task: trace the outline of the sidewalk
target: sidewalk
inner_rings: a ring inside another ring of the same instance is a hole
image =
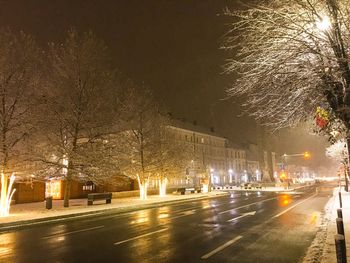
[[[333,196],[330,201],[328,207],[328,214],[327,216],[329,220],[327,225],[327,229],[324,247],[322,257],[322,263],[333,263],[337,262],[336,257],[335,244],[334,235],[337,234],[336,220],[337,216],[337,209],[340,208],[339,197],[338,193],[340,189],[336,188],[333,193]],[[343,208],[342,206],[344,228],[345,234],[345,238],[347,250],[347,261],[350,262],[350,218],[350,192],[345,192],[343,189],[341,192],[342,202]]]
[[[10,211],[10,215],[7,217],[0,217],[0,232],[26,226],[55,221],[67,220],[70,218],[88,216],[92,214],[100,214],[104,212],[123,212],[152,207],[168,203],[181,202],[185,202],[190,200],[210,198],[227,194],[227,192],[217,191],[213,191],[209,193],[197,193],[182,195],[176,195],[170,194],[165,197],[153,196],[149,196],[147,200],[141,200],[137,197],[121,198],[112,199],[112,204],[107,204],[102,200],[94,203],[94,205],[88,206],[87,203],[87,199],[70,199],[70,207],[66,208],[63,207],[63,200],[53,200],[52,209],[48,210],[45,207],[45,201],[32,203],[18,204],[11,206]]]
[[[325,207],[325,213],[318,232],[309,249],[306,256],[303,261],[305,263],[314,263],[318,262],[323,263],[337,263],[336,255],[334,235],[337,234],[336,220],[337,216],[337,209],[340,208],[339,197],[339,188],[337,187],[333,190],[333,195],[330,199]],[[350,262],[350,192],[346,192],[343,190],[341,191],[342,201],[342,205],[343,219],[347,252],[347,261]]]

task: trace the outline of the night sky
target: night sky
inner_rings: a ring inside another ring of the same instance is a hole
[[[237,1],[219,0],[149,0],[145,1],[135,0],[10,0],[0,0],[0,24],[16,30],[22,30],[35,36],[39,43],[45,46],[47,42],[54,41],[59,42],[63,40],[68,29],[74,27],[79,31],[92,30],[109,48],[115,65],[119,70],[139,84],[143,83],[154,91],[157,97],[176,118],[184,118],[191,122],[195,120],[200,125],[208,127],[214,126],[216,131],[225,136],[237,141],[255,141],[255,125],[253,121],[245,116],[241,117],[241,111],[238,101],[226,100],[225,90],[232,82],[232,77],[224,74],[222,67],[228,54],[219,48],[224,34],[228,28],[228,18],[222,15],[224,7],[235,8]],[[303,147],[311,140],[310,145],[315,145],[314,140],[306,137],[299,143]],[[302,149],[291,149],[297,151]]]

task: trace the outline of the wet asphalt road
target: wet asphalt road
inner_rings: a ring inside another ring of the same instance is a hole
[[[258,192],[232,192],[227,196],[181,203],[121,214],[109,214],[76,220],[64,223],[44,225],[0,234],[0,262],[40,263],[45,262],[184,262],[279,262],[287,263],[300,261],[311,243],[321,222],[321,215],[324,207],[332,193],[332,187],[320,186],[317,194],[314,187],[308,188],[293,194],[282,194]]]

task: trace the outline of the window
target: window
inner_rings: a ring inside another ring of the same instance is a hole
[[[201,141],[201,143],[204,143],[204,138],[202,136]]]

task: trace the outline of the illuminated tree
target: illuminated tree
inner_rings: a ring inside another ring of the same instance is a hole
[[[23,168],[23,164],[27,158],[26,153],[28,146],[26,139],[34,132],[35,107],[37,102],[39,71],[41,53],[32,37],[22,32],[15,33],[8,29],[0,29],[0,162],[1,184],[0,211],[0,215],[4,215],[8,214],[11,193],[11,188],[14,178],[11,174],[21,172]]]
[[[243,96],[248,99],[245,104],[249,113],[264,124],[274,129],[295,125],[301,121],[315,118],[321,130],[330,133],[334,127],[344,127],[347,140],[350,145],[350,70],[349,66],[350,24],[350,0],[297,0],[292,2],[285,0],[269,0],[257,5],[249,5],[238,11],[226,11],[227,15],[231,16],[233,21],[223,47],[233,53],[226,66],[227,72],[235,74],[237,80],[228,91],[231,96]]]
[[[122,172],[129,177],[138,181],[140,192],[140,199],[144,200],[147,199],[147,191],[150,178],[155,174],[157,166],[157,158],[154,157],[158,149],[158,141],[160,134],[162,119],[157,106],[150,91],[146,89],[141,90],[140,88],[132,84],[125,92],[123,101],[124,107],[124,130],[118,134],[118,140],[120,143],[120,153],[119,158],[121,159],[122,167]]]
[[[347,158],[347,154],[348,150],[347,149],[347,145],[345,141],[344,140],[340,140],[326,148],[326,156],[327,156],[334,160],[343,163],[341,164],[346,164]]]
[[[345,167],[347,168],[346,170],[348,171],[348,153],[347,144],[345,140],[340,140],[330,145],[326,150],[326,156],[340,163]],[[345,177],[346,179],[345,181],[346,185],[345,187],[347,190],[348,186],[348,178],[345,172]]]
[[[191,152],[186,145],[177,139],[175,133],[171,129],[171,125],[170,127],[171,120],[163,117],[163,121],[160,127],[158,140],[155,142],[157,145],[156,151],[154,154],[156,170],[156,177],[158,178],[159,190],[159,195],[162,197],[166,195],[166,190],[167,184],[169,179],[174,178],[180,178],[184,177],[185,171],[191,159]]]
[[[43,121],[44,143],[46,147],[42,152],[41,159],[42,163],[49,167],[52,175],[63,177],[65,181],[64,202],[65,207],[69,206],[70,189],[72,180],[78,180],[82,177],[96,182],[103,177],[111,175],[105,170],[109,165],[103,158],[107,157],[108,148],[103,146],[103,136],[110,133],[114,123],[114,100],[113,71],[111,70],[109,58],[105,45],[90,32],[79,35],[75,30],[70,30],[64,44],[50,44],[49,55],[49,62],[47,76],[47,89],[45,93],[45,107],[43,111],[46,116]]]

